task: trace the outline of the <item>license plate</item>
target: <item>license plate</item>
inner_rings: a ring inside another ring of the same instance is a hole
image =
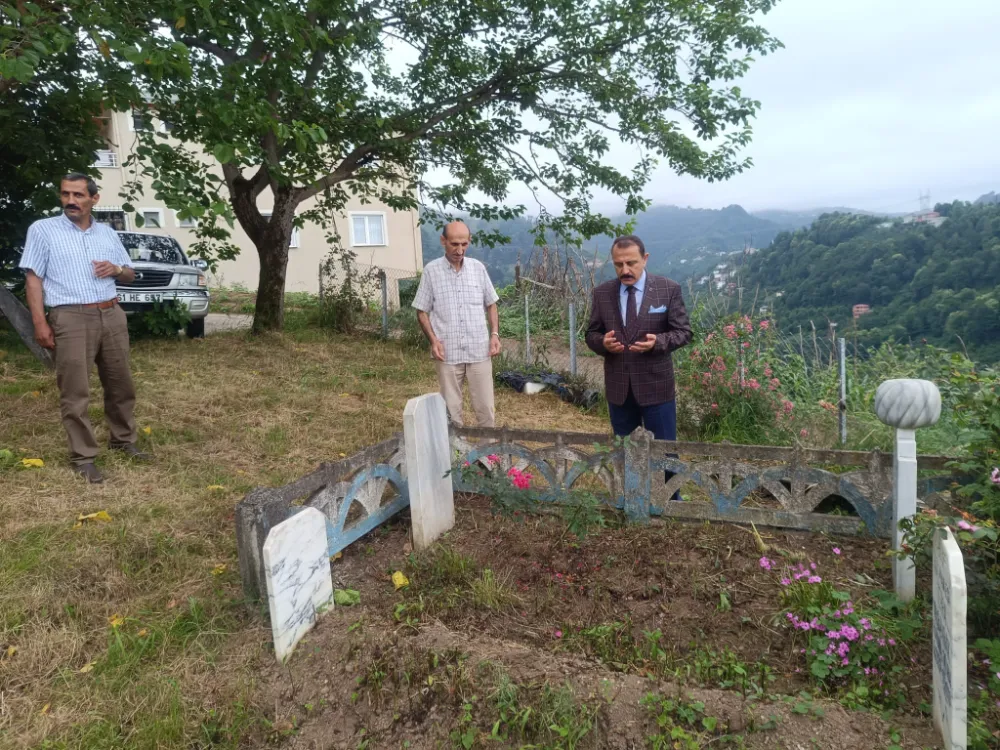
[[[152,303],[162,300],[162,294],[158,293],[117,293],[119,303]]]

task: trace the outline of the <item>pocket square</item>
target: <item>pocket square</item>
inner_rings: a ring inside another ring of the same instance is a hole
[[[648,310],[649,314],[658,314],[667,312],[667,306],[665,305],[656,307],[652,307]]]

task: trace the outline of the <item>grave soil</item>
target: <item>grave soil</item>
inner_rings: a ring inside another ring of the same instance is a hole
[[[680,728],[696,743],[676,747],[817,748],[933,748],[939,741],[929,719],[915,708],[930,701],[929,648],[914,647],[914,663],[902,677],[913,713],[898,710],[884,716],[865,710],[849,711],[831,697],[822,697],[804,674],[803,644],[781,623],[777,574],[760,568],[760,549],[751,529],[723,523],[666,523],[645,528],[605,528],[578,541],[559,518],[546,516],[520,521],[494,516],[483,498],[459,496],[456,527],[429,551],[411,553],[406,520],[387,524],[346,550],[333,564],[334,587],[359,591],[360,605],[336,607],[302,640],[285,666],[265,661],[258,682],[261,703],[274,709],[271,742],[287,748],[471,748],[476,747],[651,748],[650,736]],[[786,562],[815,562],[820,573],[859,600],[872,590],[892,588],[883,540],[760,529],[769,557]],[[390,576],[403,570],[410,584],[396,591]]]

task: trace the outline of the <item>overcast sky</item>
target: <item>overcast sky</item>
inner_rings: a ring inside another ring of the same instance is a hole
[[[932,202],[973,198],[1000,186],[1000,0],[955,0],[945,3],[922,0],[782,0],[764,20],[764,26],[784,43],[784,49],[757,61],[742,84],[744,92],[763,104],[754,125],[754,139],[747,152],[755,162],[749,171],[725,183],[712,184],[678,176],[661,167],[645,193],[657,203],[712,208],[738,203],[749,210],[841,206],[891,212],[917,210],[919,192],[930,190]],[[511,202],[534,205],[526,191],[513,188]],[[611,212],[620,206],[605,196],[597,201],[600,210]],[[623,147],[612,158],[628,159],[628,150]]]

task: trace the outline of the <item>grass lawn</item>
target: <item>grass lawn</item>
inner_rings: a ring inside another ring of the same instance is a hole
[[[97,461],[108,477],[104,486],[88,486],[75,478],[68,467],[55,378],[36,364],[9,331],[0,331],[0,448],[14,453],[0,464],[0,746],[62,748],[197,748],[260,745],[281,735],[259,684],[262,667],[273,663],[267,619],[243,602],[237,569],[232,508],[251,487],[288,482],[324,461],[346,455],[400,430],[406,399],[437,389],[433,368],[425,353],[362,338],[306,331],[254,340],[241,333],[218,334],[201,341],[139,342],[133,346],[133,370],[139,394],[137,413],[141,445],[156,455],[150,465],[132,465],[105,453]],[[498,422],[520,427],[605,431],[607,422],[543,394],[530,400],[509,391],[497,390]],[[107,438],[98,394],[90,409],[102,445]],[[76,522],[80,515],[105,511],[111,519]],[[43,468],[23,468],[22,458],[42,458]]]

